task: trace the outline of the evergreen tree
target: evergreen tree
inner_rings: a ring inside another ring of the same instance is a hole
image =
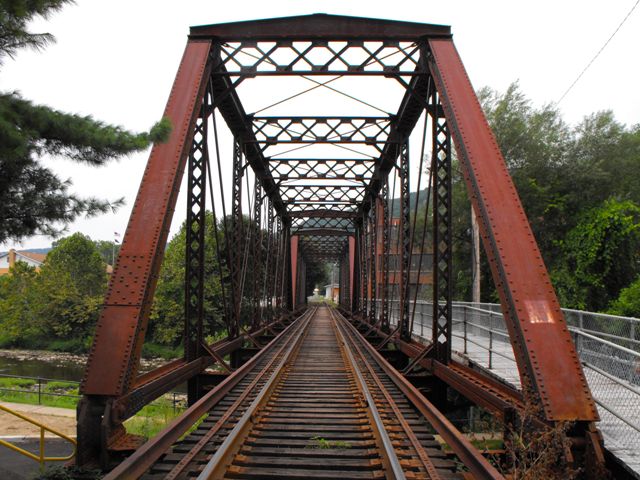
[[[90,117],[64,113],[46,106],[35,105],[14,92],[0,93],[0,243],[7,240],[18,240],[34,234],[57,235],[71,222],[81,215],[93,216],[122,206],[123,199],[111,201],[90,197],[85,199],[70,192],[71,180],[63,180],[40,162],[43,156],[66,157],[81,163],[98,166],[120,156],[144,149],[153,141],[164,141],[172,129],[168,119],[163,119],[147,133],[133,134],[119,127],[104,124]],[[0,62],[13,57],[20,48],[40,49],[55,40],[51,34],[29,32],[26,24],[37,16],[46,17],[72,1],[68,0],[0,0]]]

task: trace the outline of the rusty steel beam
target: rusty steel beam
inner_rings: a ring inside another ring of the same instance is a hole
[[[99,318],[82,385],[82,393],[86,395],[119,396],[130,388],[137,373],[140,354],[157,279],[165,248],[172,216],[188,153],[191,146],[190,141],[207,80],[207,66],[210,46],[208,42],[190,40],[187,45],[164,115],[172,120],[173,130],[168,141],[163,144],[155,144],[152,150],[109,285],[104,307]]]
[[[430,65],[452,135],[459,155],[461,167],[474,210],[479,220],[483,244],[489,260],[495,284],[500,296],[504,316],[515,354],[524,390],[535,394],[538,398],[547,420],[594,421],[599,419],[597,411],[544,263],[514,185],[494,136],[488,124],[453,42],[447,39],[429,39],[431,55]]]
[[[295,328],[297,322],[293,322],[258,353],[230,375],[225,380],[187,409],[166,428],[162,432],[145,443],[136,452],[121,463],[104,478],[109,479],[139,478],[160,456],[192,426],[215,405],[254,368],[260,359],[276,346],[278,337]]]
[[[382,40],[415,41],[425,36],[435,37],[440,36],[449,37],[451,33],[449,26],[356,17],[330,15],[319,13],[310,15],[288,17],[197,26],[191,28],[190,33],[191,38],[215,38],[226,41],[256,40],[254,41],[284,39],[294,41],[320,39],[366,40],[371,41]]]
[[[104,304],[98,320],[81,387],[83,397],[78,409],[78,464],[93,463],[100,454],[106,463],[106,444],[110,435],[121,428],[117,425],[103,425],[103,415],[108,423],[110,416],[105,411],[108,399],[121,396],[130,391],[135,381],[155,289],[187,156],[191,147],[191,139],[208,79],[210,42],[190,40],[187,44],[164,114],[172,122],[173,130],[167,142],[153,146],[109,285]]]
[[[361,343],[378,365],[424,417],[451,448],[462,462],[473,474],[475,479],[498,480],[504,478],[480,453],[462,433],[428,400],[399,372],[384,359],[384,358],[369,342],[365,341]],[[356,335],[362,336],[351,323],[343,317],[343,324]]]

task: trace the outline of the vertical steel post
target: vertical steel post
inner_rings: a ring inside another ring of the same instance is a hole
[[[368,244],[366,214],[363,213],[362,222],[356,231],[356,238],[358,241],[359,247],[359,260],[361,272],[361,282],[362,302],[360,306],[364,317],[368,316],[368,312],[370,311],[369,286],[369,250],[370,246]]]
[[[432,117],[432,151],[434,156],[433,217],[433,253],[434,257],[433,268],[433,331],[434,358],[447,364],[451,358],[452,310],[452,292],[451,275],[452,269],[451,188],[451,138],[446,119],[438,114],[438,104],[437,93],[433,90],[431,100],[434,107]]]
[[[377,256],[377,231],[376,227],[377,217],[377,199],[372,202],[371,209],[369,213],[369,219],[368,224],[370,241],[368,253],[370,260],[370,276],[371,294],[370,292],[371,301],[368,319],[370,324],[374,324],[376,321],[376,315],[377,307],[376,303],[377,297],[377,270],[376,266]]]
[[[357,294],[357,289],[355,273],[356,273],[356,242],[355,237],[351,236],[348,239],[347,253],[348,255],[347,259],[348,263],[348,282],[349,288],[348,303],[351,313],[355,312],[354,311],[354,298]]]
[[[243,236],[242,195],[242,181],[244,172],[243,163],[242,146],[239,138],[234,138],[233,159],[232,170],[233,168],[232,193],[231,234],[232,242],[227,244],[231,260],[230,270],[231,274],[232,310],[232,317],[228,326],[229,336],[233,338],[237,336],[239,332],[241,323],[242,268],[243,260],[243,247],[245,243]]]
[[[274,247],[276,242],[274,236],[274,211],[272,201],[268,199],[267,218],[268,221],[267,230],[266,263],[265,270],[263,291],[266,298],[266,317],[267,321],[271,321],[273,318],[273,295],[275,284],[275,272],[276,266],[273,257],[277,256],[277,251]]]
[[[291,284],[291,301],[290,310],[296,310],[299,306],[299,268],[300,264],[299,259],[299,236],[295,235],[290,237],[290,241],[288,242],[290,245],[290,277],[289,277]]]
[[[399,252],[400,262],[399,305],[399,312],[400,334],[403,339],[407,340],[411,339],[409,297],[410,297],[409,284],[411,253],[410,202],[409,167],[409,150],[408,141],[404,141],[402,145],[399,159],[400,199],[400,205],[399,244],[401,251]]]
[[[253,290],[253,312],[251,321],[253,328],[257,328],[262,322],[262,307],[261,302],[262,298],[263,272],[263,251],[262,222],[262,190],[260,181],[256,176],[254,188],[254,210],[253,219],[254,231],[252,236],[253,242],[253,260],[252,264]]]
[[[200,116],[196,122],[192,144],[188,159],[187,206],[185,262],[185,313],[184,336],[184,358],[188,363],[202,356],[204,304],[205,239],[206,183],[207,147],[207,122],[206,105],[202,104]],[[199,381],[197,376],[188,380],[188,404],[192,405],[199,397]],[[205,94],[205,103],[209,96]]]
[[[381,298],[381,329],[387,333],[389,330],[389,267],[390,243],[389,220],[389,197],[388,177],[384,182],[382,188],[382,199],[381,203],[382,209],[382,243],[381,266],[381,281],[382,285]]]

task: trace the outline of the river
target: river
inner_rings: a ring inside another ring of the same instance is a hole
[[[0,375],[10,375],[36,377],[59,380],[80,381],[83,375],[87,356],[69,354],[60,352],[25,350],[0,350]],[[141,371],[147,371],[169,361],[160,359],[152,359],[141,361]]]

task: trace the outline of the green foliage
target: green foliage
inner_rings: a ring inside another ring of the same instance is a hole
[[[347,449],[351,448],[351,444],[348,442],[339,440],[333,441],[328,440],[322,437],[314,436],[309,439],[313,442],[308,448],[329,449]]]
[[[70,192],[71,180],[62,180],[51,170],[39,162],[44,155],[62,156],[88,165],[100,165],[126,154],[145,149],[151,141],[165,141],[171,130],[170,122],[165,117],[147,133],[134,134],[120,127],[105,124],[90,117],[64,113],[46,106],[35,105],[14,92],[0,94],[0,220],[0,242],[10,239],[17,240],[36,234],[56,236],[64,231],[65,226],[81,215],[91,216],[117,209],[124,203],[122,199],[107,201],[92,197],[82,198]],[[53,36],[47,33],[39,34],[27,32],[27,24],[37,16],[46,17],[71,1],[67,0],[48,0],[26,1],[0,1],[0,61],[15,54],[21,48],[28,47],[40,49],[53,41]]]
[[[15,387],[19,389],[21,388],[25,388],[33,386],[36,382],[32,379],[18,378],[0,378],[0,388],[10,388]]]
[[[23,262],[17,262],[7,275],[0,277],[0,331],[2,331],[2,342],[9,347],[21,338],[31,336],[37,333],[38,308],[39,298],[33,287],[37,277],[36,269]]]
[[[609,311],[609,313],[616,315],[636,317],[636,318],[640,318],[640,277],[639,277],[626,288],[622,289],[617,299],[612,302]]]
[[[168,243],[159,277],[150,318],[149,331],[147,338],[159,344],[173,346],[179,345],[183,336],[185,309],[184,304],[186,224],[184,222],[179,231]],[[215,335],[223,329],[223,306],[222,291],[219,275],[212,212],[206,212],[205,225],[205,236],[208,240],[205,245],[205,296],[204,307],[206,323],[204,335]],[[224,244],[224,224],[220,221],[217,229],[221,250]],[[252,277],[248,277],[246,281],[247,289],[251,286]],[[228,276],[225,268],[222,275]]]
[[[180,345],[173,347],[165,345],[161,345],[148,341],[144,343],[142,350],[142,356],[146,358],[154,358],[173,359],[183,356],[183,350],[182,345]]]
[[[100,240],[96,240],[94,243],[102,259],[105,263],[113,266],[116,259],[120,250],[120,245],[114,242],[110,241]]]
[[[617,298],[621,290],[632,282],[640,272],[640,207],[631,201],[622,202],[612,199],[604,202],[602,206],[594,208],[583,214],[577,226],[569,232],[563,245],[564,265],[562,276],[558,278],[560,288],[565,288],[561,279],[572,278],[568,288],[574,289],[573,306],[592,308],[599,310],[605,309],[611,301]]]
[[[60,241],[49,253],[35,285],[40,301],[40,330],[54,338],[84,338],[90,334],[97,319],[106,289],[107,278],[105,265],[93,242],[87,236],[77,233]]]
[[[636,234],[626,230],[630,218],[612,205],[629,201],[640,204],[640,126],[628,128],[617,122],[610,111],[598,112],[586,117],[575,128],[565,124],[555,104],[534,107],[515,82],[502,94],[486,88],[479,91],[479,97],[505,159],[562,305],[593,310],[605,309],[609,302],[640,273],[635,254],[631,251]],[[454,167],[453,191],[454,269],[454,297],[469,300],[471,280],[471,251],[470,206],[459,169]],[[496,301],[497,297],[486,257],[482,254],[482,301]],[[589,218],[596,212],[600,212],[601,219]]]
[[[46,17],[59,10],[67,3],[72,3],[72,0],[1,0],[0,5],[0,40],[0,63],[7,57],[13,58],[18,50],[22,48],[29,48],[40,50],[55,40],[51,34],[45,33],[32,33],[27,31],[27,25],[38,16]]]
[[[171,121],[168,117],[164,117],[152,127],[148,135],[149,141],[156,143],[163,143],[167,141],[172,131],[173,127]]]
[[[46,348],[77,353],[87,352],[89,337],[92,333],[104,297],[107,279],[105,266],[94,244],[88,237],[78,233],[58,242],[48,255],[40,273],[22,262],[17,262],[8,275],[0,277],[0,328],[2,335],[0,342],[6,346],[29,348]]]
[[[183,408],[174,406],[168,399],[163,398],[153,404],[149,405],[141,410],[133,417],[125,422],[125,427],[128,434],[140,435],[148,439],[153,437],[162,430],[183,411]]]
[[[99,480],[103,478],[103,472],[99,469],[92,469],[84,467],[74,466],[62,466],[59,465],[55,466],[50,466],[42,473],[35,477],[35,480],[76,480],[80,479],[85,480]]]

